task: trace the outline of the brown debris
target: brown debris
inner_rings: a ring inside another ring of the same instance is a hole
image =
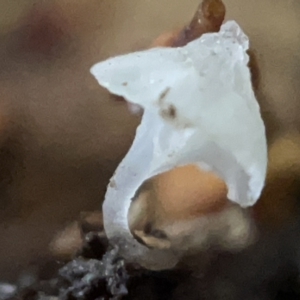
[[[54,256],[60,259],[71,259],[83,245],[83,239],[78,222],[74,222],[70,224],[55,236],[54,240],[52,241],[50,245],[50,249]]]
[[[177,114],[177,112],[175,106],[171,105],[169,105],[166,109],[162,109],[160,112],[160,114],[164,119],[169,120],[174,120],[176,118]]]
[[[168,239],[158,238],[154,236],[148,234],[141,230],[137,230],[134,232],[134,236],[137,237],[140,242],[150,248],[163,249],[170,249],[171,245],[170,241]]]
[[[173,47],[183,46],[192,41],[198,38],[206,33],[213,32],[218,32],[224,20],[226,11],[225,6],[221,0],[203,0],[201,4],[199,5],[197,10],[190,24],[184,28],[184,29],[173,43]]]
[[[81,212],[80,219],[80,226],[83,233],[86,233],[91,231],[95,232],[99,232],[103,230],[103,221],[102,212],[100,211],[94,211],[92,212]]]
[[[203,0],[200,4],[192,20],[189,24],[182,29],[178,30],[174,30],[171,32],[163,34],[156,39],[152,45],[154,47],[160,46],[163,47],[180,47],[184,46],[190,42],[202,36],[203,34],[213,32],[218,32],[225,18],[225,6],[221,0]]]
[[[168,88],[167,88],[160,94],[158,102],[160,103],[163,102],[163,101],[169,92],[170,90],[169,86]]]
[[[50,245],[50,249],[54,256],[60,259],[68,259],[72,258],[82,249],[89,251],[87,246],[91,243],[96,244],[98,238],[102,238],[97,234],[103,231],[103,226],[102,213],[97,211],[92,212],[82,212],[80,216],[80,220],[72,223],[68,225],[60,232],[56,235]],[[83,235],[91,231],[94,234],[87,235],[85,236]]]

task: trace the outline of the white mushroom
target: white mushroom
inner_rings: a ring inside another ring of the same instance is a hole
[[[215,172],[224,180],[228,188],[228,198],[244,207],[253,205],[259,197],[264,186],[267,164],[267,152],[265,130],[259,107],[252,88],[250,71],[247,65],[249,60],[247,53],[249,40],[235,21],[228,21],[221,28],[220,32],[205,34],[181,48],[156,48],[112,58],[93,66],[91,72],[102,86],[106,88],[112,93],[123,97],[128,101],[143,107],[144,113],[132,147],[115,172],[107,191],[103,208],[105,230],[109,238],[119,245],[121,252],[126,258],[151,269],[159,269],[171,267],[176,264],[178,258],[176,254],[168,251],[149,249],[136,241],[130,233],[127,217],[132,197],[144,181],[156,175],[178,166],[194,164]]]

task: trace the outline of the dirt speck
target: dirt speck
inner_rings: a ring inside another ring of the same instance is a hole
[[[165,109],[162,109],[160,113],[163,118],[166,119],[171,120],[169,119],[174,120],[177,116],[177,111],[175,106],[171,104]]]
[[[112,188],[116,188],[116,183],[114,179],[112,178],[109,183],[109,186]]]
[[[160,95],[158,101],[160,104],[161,104],[169,92],[170,91],[170,87],[167,87]]]

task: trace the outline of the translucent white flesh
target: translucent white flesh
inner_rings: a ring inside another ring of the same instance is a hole
[[[249,42],[247,37],[233,20],[222,25],[220,32],[207,34],[181,48],[156,48],[112,58],[93,66],[91,72],[102,86],[106,88],[112,93],[123,97],[130,102],[141,106],[144,110],[142,120],[131,148],[115,172],[107,191],[103,208],[105,230],[109,238],[120,246],[124,256],[148,268],[157,269],[172,267],[177,261],[177,254],[158,250],[150,250],[136,241],[131,234],[128,225],[127,216],[132,197],[144,181],[160,173],[185,164],[194,164],[215,172],[224,180],[228,188],[228,198],[244,207],[252,205],[257,201],[263,189],[267,165],[267,152],[265,130],[259,107],[252,89],[247,53]]]

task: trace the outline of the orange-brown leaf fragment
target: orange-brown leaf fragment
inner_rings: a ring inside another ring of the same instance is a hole
[[[225,18],[226,9],[224,3],[220,0],[203,0],[201,4],[199,5],[197,10],[192,20],[189,25],[185,27],[173,44],[174,47],[183,46],[192,41],[198,38],[206,33],[214,32],[218,32]]]

